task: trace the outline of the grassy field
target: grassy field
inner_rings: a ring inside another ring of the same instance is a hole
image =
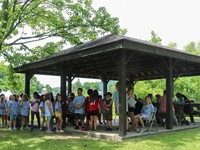
[[[10,131],[3,129],[5,130],[0,130],[0,150],[49,150],[53,149],[64,150],[101,150],[133,150],[131,149],[138,150],[169,150],[173,149],[178,150],[200,150],[200,129],[193,129],[184,131],[180,131],[172,133],[157,135],[144,137],[122,141],[121,142],[117,141],[97,140],[91,139],[85,138],[87,137],[79,136],[79,137],[66,134],[52,134],[40,133],[36,131],[32,132],[28,131]]]

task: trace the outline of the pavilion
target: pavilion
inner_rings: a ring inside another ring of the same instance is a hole
[[[172,99],[174,92],[174,82],[176,78],[180,77],[200,75],[200,57],[195,55],[189,54],[180,50],[174,49],[144,41],[124,36],[111,34],[83,44],[62,51],[52,56],[41,59],[21,66],[15,69],[16,73],[25,73],[25,93],[30,94],[30,80],[33,75],[37,74],[61,76],[61,95],[64,100],[66,97],[66,81],[68,81],[68,93],[71,93],[72,79],[75,77],[102,79],[104,90],[105,93],[107,90],[107,84],[109,80],[118,80],[120,85],[119,94],[120,99],[119,104],[119,136],[124,137],[126,134],[126,82],[131,81],[132,83],[143,80],[160,79],[166,79],[167,101],[166,129],[173,129],[172,112]]]

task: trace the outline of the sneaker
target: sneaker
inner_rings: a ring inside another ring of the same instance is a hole
[[[12,128],[10,126],[9,130],[12,131]]]
[[[141,130],[142,129],[136,128],[134,131],[137,133],[139,133]]]
[[[20,129],[22,132],[24,130],[22,126]]]
[[[54,132],[59,133],[60,133],[60,130],[57,130]]]
[[[44,129],[40,128],[39,131],[42,132],[43,130]]]
[[[93,130],[93,132],[96,132],[96,130]]]
[[[73,129],[78,130],[79,130],[79,127],[77,126]]]
[[[52,131],[48,131],[50,130],[47,131],[45,132],[50,134],[54,132]]]
[[[13,130],[17,130],[17,128],[13,128]]]
[[[63,133],[64,133],[64,131],[62,129],[58,132]]]
[[[127,133],[130,133],[130,130],[126,130]]]
[[[109,131],[111,129],[107,128],[106,129],[105,131]]]
[[[143,133],[146,131],[146,128],[142,128],[140,132]]]

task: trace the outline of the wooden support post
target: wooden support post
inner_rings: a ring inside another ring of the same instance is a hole
[[[109,81],[109,80],[106,79],[106,77],[101,77],[101,80],[103,84],[103,94],[105,95],[107,92],[107,85]],[[105,97],[104,96],[104,98],[105,98]]]
[[[168,67],[166,67],[166,129],[173,129],[173,113],[172,109],[173,101],[174,85],[173,78],[173,67],[172,63],[173,63],[171,58],[170,57],[167,61]]]
[[[62,127],[65,128],[66,126],[66,117],[67,113],[66,115],[67,110],[66,101],[66,71],[64,63],[63,65],[62,63],[60,72],[61,78],[61,87],[60,92],[61,90],[62,104],[62,113],[63,111],[62,115],[63,123]]]
[[[126,136],[127,132],[126,134],[126,51],[124,50],[122,50],[120,56],[119,55],[118,67],[119,83],[119,136]]]
[[[29,73],[25,73],[25,94],[27,94],[30,99],[30,80],[33,76],[34,74]]]
[[[70,72],[68,75],[68,96],[72,91],[72,77]]]

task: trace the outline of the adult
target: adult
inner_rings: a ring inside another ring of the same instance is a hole
[[[189,100],[184,94],[180,93],[176,93],[176,98],[177,96],[178,103],[184,104],[183,111],[184,113],[189,115],[190,117],[191,123],[194,123],[194,119],[192,114],[193,110],[193,108]]]

